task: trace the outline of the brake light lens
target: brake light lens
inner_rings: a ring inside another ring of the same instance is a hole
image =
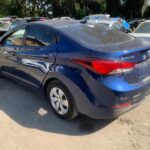
[[[111,107],[114,109],[118,109],[120,108],[129,107],[131,104],[131,102],[126,102],[128,103],[118,104],[115,105]]]
[[[123,62],[119,61],[107,60],[95,60],[88,62],[90,61],[77,60],[73,61],[85,67],[93,70],[98,73],[103,75],[116,74],[125,72],[129,71],[133,69],[135,65],[135,63],[131,62]]]

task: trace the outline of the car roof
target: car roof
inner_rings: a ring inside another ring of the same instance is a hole
[[[37,25],[35,24],[40,25],[46,25],[56,29],[58,29],[73,25],[74,24],[80,24],[79,21],[73,20],[51,20],[47,21],[41,21],[29,23],[29,24],[33,24]]]

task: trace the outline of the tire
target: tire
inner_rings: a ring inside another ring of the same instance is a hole
[[[0,78],[3,78],[4,77],[0,72]]]
[[[48,86],[47,89],[47,97],[53,110],[57,116],[63,119],[70,120],[76,117],[78,113],[77,114],[77,110],[75,106],[74,100],[72,95],[67,88],[63,83],[57,80],[52,81]]]

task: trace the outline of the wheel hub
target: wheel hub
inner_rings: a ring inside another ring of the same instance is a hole
[[[56,111],[57,113],[61,115],[65,115],[68,111],[69,105],[68,100],[65,94],[60,88],[55,87],[51,89],[50,93],[50,97],[51,103],[53,107]]]

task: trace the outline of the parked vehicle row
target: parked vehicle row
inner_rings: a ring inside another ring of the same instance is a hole
[[[130,28],[128,23],[123,19],[119,18],[110,18],[110,15],[105,14],[107,15],[92,15],[84,17],[80,22],[83,23],[100,23],[105,25],[111,28],[114,28],[120,30],[124,32],[130,32]],[[12,18],[14,19],[8,18],[4,18],[3,20],[4,22],[9,20],[9,29],[11,29],[19,25],[20,25],[30,22],[40,21],[44,21],[49,20],[48,18],[42,17],[28,17],[24,18]],[[74,21],[78,21],[80,20],[76,20],[72,18],[65,16],[67,17],[60,17],[51,19],[53,21],[59,20]]]
[[[22,18],[18,18],[15,16],[11,17],[5,18],[0,18],[0,37],[4,34],[9,30],[17,26],[25,24],[31,22],[40,21],[44,21],[49,20],[49,18],[43,17],[30,17]]]
[[[84,17],[82,20],[80,20],[81,23],[98,23],[103,24],[111,28],[117,29],[124,32],[129,33],[134,32],[139,25],[141,23],[147,20],[145,19],[139,19],[141,18],[135,19],[131,19],[127,21],[124,19],[118,17],[114,18],[111,18],[109,14],[95,14],[97,15],[92,15]],[[19,25],[21,25],[29,22],[42,21],[50,20],[49,18],[43,17],[34,17],[18,18],[15,16],[13,17],[9,17],[0,19],[0,23],[1,25],[3,21],[4,24],[7,24],[9,29],[11,29]],[[75,21],[80,21],[69,17],[65,16],[64,17],[60,17],[51,19],[53,21],[60,20]]]

